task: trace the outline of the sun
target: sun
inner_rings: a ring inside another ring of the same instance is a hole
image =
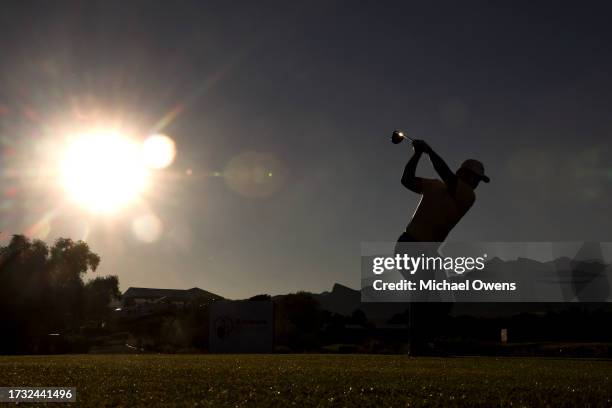
[[[96,131],[81,135],[69,141],[64,156],[61,161],[61,179],[64,188],[72,200],[91,212],[98,213],[112,213],[138,200],[149,186],[150,178],[149,171],[144,158],[141,144],[114,131]]]

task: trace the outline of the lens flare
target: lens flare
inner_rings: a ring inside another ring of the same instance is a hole
[[[146,164],[151,168],[156,169],[161,169],[169,166],[174,161],[176,154],[176,146],[174,141],[168,136],[161,134],[156,134],[148,137],[143,144],[143,152]]]
[[[245,152],[233,158],[226,167],[223,174],[226,183],[231,189],[240,194],[249,197],[257,197],[262,198],[271,196],[281,189],[284,184],[287,174],[287,169],[275,156],[266,153],[252,152]]]
[[[147,243],[153,243],[159,239],[163,230],[163,225],[161,220],[154,214],[147,214],[137,217],[132,224],[132,230],[136,238],[140,241]]]

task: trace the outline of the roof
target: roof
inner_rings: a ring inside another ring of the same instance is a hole
[[[196,287],[189,289],[174,289],[150,288],[130,287],[124,292],[123,297],[124,299],[129,298],[148,298],[155,299],[164,297],[172,299],[179,299],[190,300],[199,297],[204,297],[212,299],[224,299],[220,296]]]

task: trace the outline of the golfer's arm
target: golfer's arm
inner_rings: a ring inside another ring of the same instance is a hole
[[[403,186],[412,191],[421,195],[423,191],[423,186],[422,179],[415,175],[417,166],[420,159],[423,153],[415,151],[413,155],[408,162],[405,167],[402,177],[401,182]]]
[[[444,182],[447,186],[447,187],[451,192],[455,191],[457,183],[457,177],[455,174],[438,154],[432,150],[429,153],[430,160],[434,168],[440,177]]]

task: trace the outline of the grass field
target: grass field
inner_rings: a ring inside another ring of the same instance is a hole
[[[612,407],[612,361],[523,358],[412,358],[402,356],[338,355],[64,355],[60,356],[32,356],[0,357],[0,386],[76,386],[78,406],[259,406],[282,405],[309,406],[441,406],[564,406],[569,407],[592,406]]]

